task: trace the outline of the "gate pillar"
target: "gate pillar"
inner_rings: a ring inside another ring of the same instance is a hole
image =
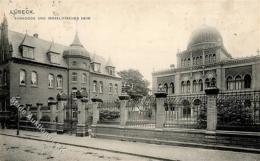
[[[160,91],[156,93],[155,92],[156,102],[156,122],[155,127],[158,128],[163,128],[164,126],[165,116],[166,118],[165,113],[165,109],[164,105],[166,97],[167,97],[167,93],[164,91]]]
[[[99,121],[99,106],[102,101],[103,103],[102,99],[97,98],[93,98],[91,99],[93,103],[93,125],[97,125],[97,124]]]
[[[41,110],[41,108],[43,104],[42,103],[38,103],[36,104],[37,106],[37,120],[39,123],[42,116],[40,115],[42,115]]]
[[[213,131],[213,134],[216,130],[217,124],[217,96],[219,92],[219,89],[215,87],[212,87],[205,89],[205,92],[207,96],[207,131],[212,133]]]
[[[64,109],[66,105],[67,101],[67,95],[64,93],[58,93],[57,97],[58,115],[58,120],[56,128],[57,130],[57,134],[63,134],[64,130],[64,117],[65,109]]]
[[[77,91],[76,94],[78,109],[78,120],[76,132],[76,136],[80,136],[82,137],[87,135],[88,137],[88,132],[86,132],[86,118],[87,118],[86,114],[87,102],[88,102],[87,95],[85,90],[81,91]]]
[[[56,131],[56,113],[57,109],[56,111],[57,107],[57,102],[55,101],[51,101],[49,102],[48,103],[49,107],[50,106],[51,115],[50,120],[50,127],[49,127],[51,132]]]
[[[120,97],[119,95],[120,105],[120,126],[124,126],[123,127],[126,125],[128,118],[128,111],[126,105],[127,107],[127,103],[129,99],[129,96],[125,93],[123,93]]]

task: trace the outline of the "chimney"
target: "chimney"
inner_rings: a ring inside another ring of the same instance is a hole
[[[36,33],[35,34],[34,32],[33,37],[38,38],[39,35]]]
[[[170,67],[170,69],[175,69],[175,65],[173,64],[171,64]]]

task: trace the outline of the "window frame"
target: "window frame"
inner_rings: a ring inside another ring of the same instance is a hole
[[[31,85],[34,86],[38,86],[38,73],[36,71],[32,71],[31,74]],[[33,72],[35,75],[36,83],[33,83]]]
[[[55,79],[54,81],[55,77],[54,79],[54,74],[50,73],[48,76],[48,88],[54,88],[54,83]],[[51,79],[52,77],[52,81]]]
[[[26,74],[27,76],[26,70],[22,69],[20,69],[19,74],[19,85],[24,86],[26,85]],[[22,71],[24,74],[24,83],[22,83],[21,74]]]

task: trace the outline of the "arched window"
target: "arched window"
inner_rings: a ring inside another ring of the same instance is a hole
[[[244,81],[244,88],[251,88],[251,76],[247,74],[246,76],[245,74]]]
[[[99,92],[102,93],[103,93],[103,82],[101,80],[99,83]]]
[[[53,88],[54,86],[54,75],[53,74],[49,74],[48,77],[48,86],[49,88]]]
[[[203,59],[201,55],[200,57],[200,63],[198,64],[203,64]]]
[[[183,80],[181,83],[181,93],[185,93],[185,82]]]
[[[113,91],[113,87],[112,83],[109,83],[109,93],[112,93]]]
[[[197,81],[195,80],[193,80],[192,87],[193,87],[193,91],[194,93],[197,92]]]
[[[199,90],[202,91],[203,91],[203,82],[201,78],[199,81]]]
[[[35,86],[38,84],[38,76],[36,72],[34,71],[32,72],[31,73],[31,84]]]
[[[190,91],[190,81],[187,81],[187,93],[191,92]]]
[[[187,61],[185,57],[184,62],[184,66],[187,66]]]
[[[236,76],[235,79],[235,89],[237,90],[242,89],[242,80],[241,76]]]
[[[25,85],[26,83],[26,71],[22,69],[20,71],[20,85]]]
[[[212,62],[216,62],[216,54],[213,54],[212,58]]]
[[[97,81],[94,80],[93,83],[93,92],[97,92]]]
[[[188,58],[187,65],[188,66],[190,66],[190,58]]]
[[[208,78],[205,80],[205,82],[206,88],[210,87],[210,82]]]
[[[213,62],[212,61],[212,55],[210,53],[208,60],[209,58],[209,63]]]
[[[118,94],[118,86],[119,85],[115,84],[115,93]]]
[[[230,75],[227,79],[226,83],[227,87],[227,90],[233,90],[233,80],[231,76]]]
[[[174,94],[175,92],[175,87],[173,81],[171,84],[170,82],[171,93]]]
[[[77,81],[77,74],[78,73],[74,72],[72,74],[72,81],[75,82]]]
[[[88,74],[84,73],[82,75],[82,83],[87,83],[87,75]]]
[[[206,64],[209,63],[209,56],[207,54],[205,57],[205,62]]]
[[[183,107],[183,111],[182,112],[183,118],[190,118],[191,116],[191,106],[189,101],[188,100],[184,100],[182,103]]]
[[[164,85],[164,89],[167,94],[168,92],[168,84],[166,82]]]
[[[58,75],[57,78],[57,88],[62,89],[63,85],[63,80],[62,75]]]
[[[196,59],[197,58],[193,57],[193,65],[196,65]]]
[[[196,65],[199,65],[199,57],[196,57]]]
[[[213,78],[211,80],[211,85],[212,87],[216,87],[216,80],[217,79]]]

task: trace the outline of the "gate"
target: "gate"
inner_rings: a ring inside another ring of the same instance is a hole
[[[129,126],[140,127],[153,128],[155,127],[156,117],[156,102],[155,97],[149,96],[146,97],[133,99],[131,99],[129,100],[126,107],[128,111],[128,117],[127,124],[125,125]]]

